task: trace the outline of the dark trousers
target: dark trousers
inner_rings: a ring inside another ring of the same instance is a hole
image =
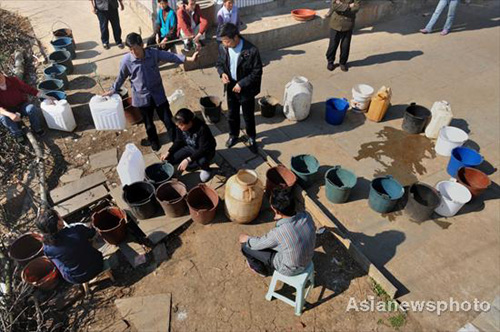
[[[340,65],[347,65],[350,50],[350,46],[353,32],[352,30],[346,31],[338,31],[330,28],[330,35],[329,46],[326,55],[327,59],[329,63],[334,63],[336,54],[339,45],[339,43],[341,47],[340,54]]]
[[[121,30],[119,18],[118,8],[111,8],[107,11],[102,11],[98,9],[97,14],[99,21],[101,33],[101,40],[103,44],[109,44],[109,34],[108,23],[111,23],[112,28],[115,42],[118,44],[122,43],[121,34]]]
[[[172,119],[172,113],[171,113],[168,101],[166,101],[157,107],[152,99],[151,99],[148,106],[139,107],[144,121],[147,135],[149,142],[159,142],[157,131],[154,122],[154,110],[158,115],[159,119],[163,122],[167,130],[167,134],[169,138],[172,142],[175,141],[176,132],[175,125]]]
[[[246,258],[251,268],[260,274],[267,276],[271,276],[274,271],[273,261],[276,251],[270,249],[260,250],[254,250],[250,249],[246,243],[241,245],[241,249],[243,254]]]
[[[194,149],[188,146],[184,146],[179,150],[174,153],[168,157],[168,162],[175,165],[178,164],[188,157],[192,156]],[[188,164],[188,170],[193,170],[199,168],[206,171],[210,170],[210,163],[216,153],[210,153],[206,156],[203,156],[199,159]]]
[[[232,88],[234,87],[234,84],[228,84],[227,97],[227,102],[229,110],[228,119],[229,126],[230,130],[230,135],[234,137],[239,137],[240,125],[240,105],[242,109],[243,116],[246,126],[246,131],[247,135],[251,138],[256,138],[255,111],[255,98],[250,98],[247,100],[241,101],[241,96],[232,92]]]
[[[170,43],[163,46],[157,45],[158,46],[154,46],[159,49],[166,50],[173,52],[175,52],[175,43]],[[156,36],[159,34],[155,33],[148,38],[147,38],[146,42],[148,47],[152,47],[151,46],[156,44]],[[160,35],[160,41],[161,41],[166,37]]]

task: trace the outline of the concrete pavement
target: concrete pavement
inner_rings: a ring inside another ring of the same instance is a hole
[[[266,152],[289,167],[291,155],[306,153],[315,155],[324,169],[339,164],[352,170],[359,176],[358,185],[349,203],[335,206],[326,200],[321,180],[309,190],[348,230],[367,256],[400,288],[399,297],[400,301],[427,300],[490,301],[500,292],[500,230],[499,221],[500,203],[499,174],[497,170],[500,165],[499,130],[500,53],[499,2],[459,7],[454,32],[444,38],[437,33],[425,36],[417,32],[428,20],[419,12],[358,31],[353,38],[350,70],[347,74],[337,70],[332,73],[327,71],[324,56],[327,46],[327,39],[262,54],[265,64],[262,93],[282,98],[285,84],[295,75],[304,75],[314,85],[313,104],[308,120],[297,123],[288,121],[281,115],[269,119],[258,116],[258,140]],[[406,135],[401,129],[403,110],[412,101],[430,108],[439,99],[451,102],[454,118],[452,124],[466,130],[470,136],[469,145],[479,149],[487,161],[480,167],[492,177],[493,184],[483,196],[467,205],[456,217],[435,219],[419,224],[409,221],[401,210],[384,216],[374,212],[368,206],[369,183],[376,175],[391,174],[406,186],[418,180],[432,185],[449,178],[445,170],[448,159],[434,154],[434,142],[422,136]],[[351,87],[358,83],[366,83],[378,88],[383,85],[392,87],[394,95],[391,108],[383,122],[375,123],[365,119],[364,115],[350,112],[341,126],[330,126],[324,122],[324,100],[333,97],[351,97]],[[426,329],[457,330],[479,314],[473,311],[438,314],[434,312],[414,313]],[[189,72],[188,76],[208,93],[221,96],[222,88],[214,69],[203,72]],[[436,28],[444,23],[442,17]]]

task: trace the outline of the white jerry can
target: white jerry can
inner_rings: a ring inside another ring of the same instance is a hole
[[[121,130],[125,129],[126,123],[122,100],[121,96],[118,94],[113,94],[112,96],[106,97],[97,95],[92,97],[89,104],[92,116],[96,130]]]
[[[313,87],[307,78],[300,76],[296,76],[286,85],[283,102],[283,112],[286,118],[293,121],[300,121],[305,119],[309,116],[312,99]]]
[[[76,128],[76,124],[72,110],[67,100],[62,100],[54,101],[49,99],[45,99],[41,104],[42,113],[46,121],[47,125],[50,129],[54,129],[63,131],[72,132]]]
[[[446,101],[438,101],[433,104],[431,110],[432,118],[425,130],[425,135],[429,138],[437,138],[441,129],[442,128],[449,125],[453,117],[450,104]]]

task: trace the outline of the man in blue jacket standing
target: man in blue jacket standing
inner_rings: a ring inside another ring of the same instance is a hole
[[[131,82],[132,92],[132,106],[139,108],[143,117],[146,129],[147,139],[143,139],[140,143],[144,146],[150,146],[154,151],[158,151],[161,147],[154,121],[154,112],[155,110],[167,129],[168,135],[171,141],[175,141],[176,126],[172,120],[172,115],[164,89],[158,66],[160,61],[164,62],[181,63],[188,61],[195,61],[199,53],[194,53],[191,57],[151,48],[144,48],[142,39],[140,35],[136,33],[130,33],[126,39],[126,44],[130,51],[123,58],[120,65],[119,75],[113,85],[111,90],[103,95],[108,96],[118,92],[126,79],[129,78]]]

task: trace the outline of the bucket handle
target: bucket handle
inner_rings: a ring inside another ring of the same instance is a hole
[[[71,29],[71,26],[64,22],[60,20],[58,20],[54,22],[53,23],[51,27],[51,34],[54,30],[54,25],[57,23],[61,23],[65,25],[66,25],[67,28]]]

